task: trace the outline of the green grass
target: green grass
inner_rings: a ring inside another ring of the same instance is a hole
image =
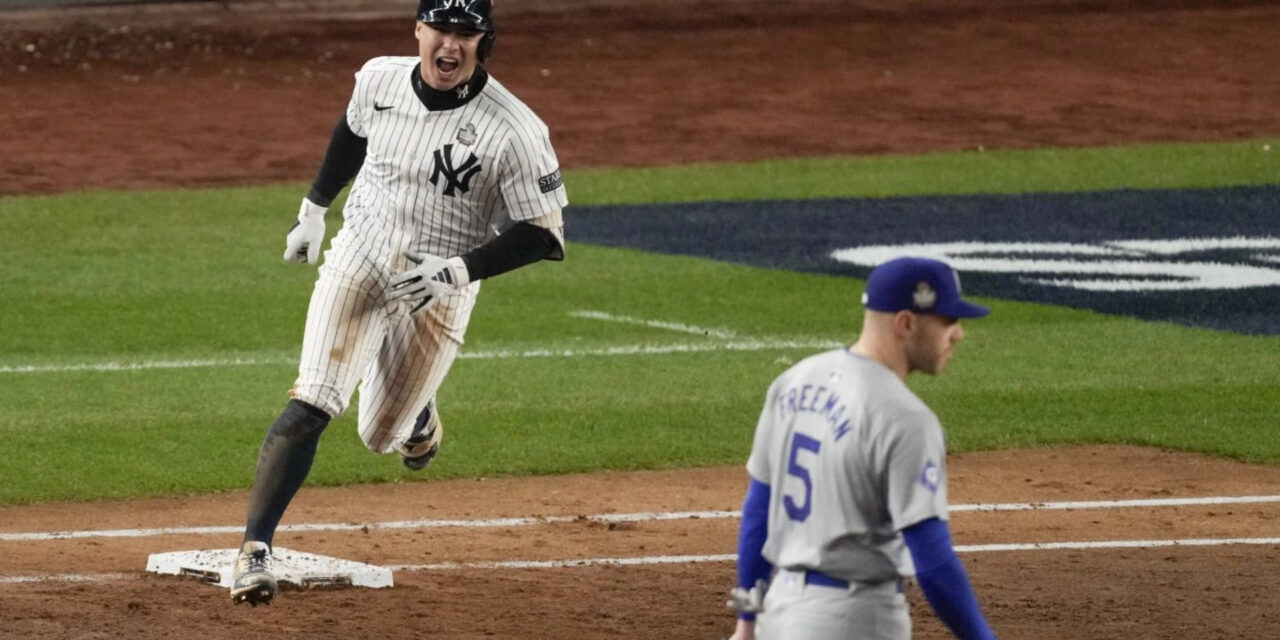
[[[566,185],[577,204],[606,204],[767,199],[791,199],[1095,191],[1121,189],[1177,189],[1277,183],[1280,179],[1280,140],[1259,140],[1239,143],[1153,145],[1080,149],[1045,149],[989,152],[937,153],[921,155],[778,160],[736,165],[698,165],[642,169],[585,171],[566,175]]]
[[[244,489],[250,483],[257,447],[291,386],[314,269],[281,262],[282,238],[302,187],[277,187],[0,198],[0,435],[8,444],[0,478],[0,504]],[[464,352],[439,395],[449,437],[431,478],[742,464],[766,385],[786,366],[828,343],[846,342],[857,334],[860,281],[771,270],[570,243],[567,262],[539,264],[485,283]],[[1078,443],[1132,443],[1207,452],[1252,461],[1280,463],[1274,408],[1280,405],[1280,340],[1135,321],[1078,310],[993,300],[994,316],[966,325],[969,335],[945,376],[911,380],[947,425],[952,451]],[[576,204],[673,199],[883,195],[1253,184],[1277,180],[1274,160],[1254,143],[777,162],[752,165],[570,174],[566,179]],[[353,412],[331,424],[309,483],[328,485],[422,478],[401,469],[396,458],[367,453],[355,433]],[[766,343],[756,350],[728,350],[719,338],[572,316],[580,309],[732,331],[736,341]],[[207,360],[215,364],[120,371],[66,370],[70,365]],[[603,356],[602,351],[642,347],[683,347],[685,352]]]

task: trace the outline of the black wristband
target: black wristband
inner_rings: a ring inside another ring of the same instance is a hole
[[[556,259],[560,249],[559,242],[554,234],[550,230],[525,222],[519,222],[489,242],[461,256],[471,280],[475,281],[492,277],[547,258]]]

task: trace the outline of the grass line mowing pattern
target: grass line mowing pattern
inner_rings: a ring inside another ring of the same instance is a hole
[[[81,363],[266,359],[270,366],[147,368],[112,372],[48,370],[4,375],[0,391],[0,434],[8,443],[7,463],[0,471],[0,504],[247,489],[263,434],[282,406],[291,386],[314,269],[280,262],[280,247],[302,186],[0,198],[0,367],[51,366]],[[458,477],[740,464],[744,460],[765,387],[784,367],[824,345],[851,341],[858,331],[860,282],[852,278],[788,272],[574,243],[570,224],[568,261],[531,266],[486,283],[461,358],[439,396],[451,434],[431,477]],[[947,376],[910,383],[943,419],[953,451],[1073,443],[1138,443],[1215,453],[1252,461],[1280,462],[1273,407],[1280,406],[1280,342],[1026,303],[986,300],[997,312],[966,327],[969,334]],[[749,165],[567,174],[573,202],[826,197],[1262,184],[1276,181],[1276,156],[1259,151],[1261,142],[777,162]],[[326,485],[410,480],[397,461],[362,449],[350,413],[331,424],[309,483]],[[720,336],[672,332],[674,325],[733,333],[729,342],[793,341],[773,349],[729,351]],[[584,357],[647,344],[693,346],[631,358]],[[575,353],[554,358],[483,358],[465,354],[546,353]],[[584,309],[644,322],[618,322],[571,315]]]

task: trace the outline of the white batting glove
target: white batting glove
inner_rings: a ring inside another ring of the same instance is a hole
[[[736,587],[731,590],[729,599],[726,604],[732,610],[739,613],[748,613],[755,614],[763,611],[763,602],[768,586],[767,582],[762,579],[757,581],[754,587],[748,590],[741,587]]]
[[[392,299],[401,299],[413,305],[410,313],[415,313],[427,307],[447,293],[464,287],[471,282],[464,262],[458,257],[446,259],[428,254],[418,254],[406,251],[405,258],[418,266],[402,273],[392,280],[390,286]]]
[[[297,219],[288,233],[286,240],[286,248],[283,259],[290,262],[314,264],[318,262],[325,233],[325,214],[328,207],[322,207],[313,203],[304,197],[302,201]]]

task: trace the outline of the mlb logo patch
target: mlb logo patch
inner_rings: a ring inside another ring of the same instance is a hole
[[[928,460],[923,469],[919,477],[920,484],[932,492],[936,494],[940,481],[940,471],[938,466],[933,460]]]

